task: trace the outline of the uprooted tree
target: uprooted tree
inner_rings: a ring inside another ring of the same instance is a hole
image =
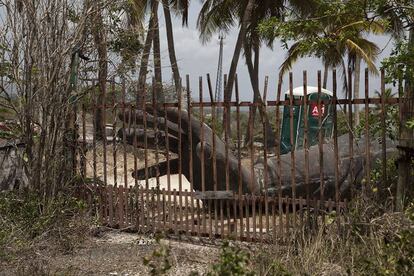
[[[276,194],[280,193],[285,196],[306,197],[309,187],[309,193],[312,198],[334,198],[336,178],[335,174],[336,158],[332,142],[323,145],[323,156],[324,162],[322,179],[324,183],[323,191],[321,191],[321,182],[319,166],[319,146],[313,146],[308,149],[309,155],[309,174],[307,180],[305,170],[306,165],[304,150],[295,151],[296,159],[294,163],[295,175],[291,175],[292,160],[290,154],[280,156],[280,165],[276,157],[268,158],[266,164],[262,158],[255,163],[253,176],[251,169],[239,164],[239,159],[229,150],[226,156],[226,145],[213,131],[209,126],[201,122],[193,116],[189,116],[187,111],[171,108],[166,109],[146,111],[138,110],[127,113],[120,113],[119,118],[131,126],[127,129],[120,129],[118,136],[126,136],[128,143],[155,149],[157,147],[165,147],[168,138],[169,151],[179,154],[181,146],[181,159],[172,159],[169,164],[162,162],[153,166],[135,171],[132,176],[139,179],[167,174],[168,166],[171,174],[179,174],[180,162],[183,174],[192,181],[194,190],[202,192],[204,184],[205,191],[225,191],[227,182],[231,191],[238,192],[240,187],[243,193],[259,194],[265,192],[266,185],[268,194]],[[351,159],[349,152],[349,135],[338,136],[338,181],[340,194],[344,197],[349,197],[351,185],[357,186],[366,174],[365,167],[365,161],[367,157],[365,150],[366,144],[363,137],[354,143],[355,152]],[[375,140],[370,143],[370,158],[371,162],[381,157],[381,145]],[[389,156],[395,152],[395,146],[391,141],[387,141]],[[228,165],[228,180],[226,176],[226,169]],[[143,129],[142,125],[146,125],[147,129]],[[292,178],[295,184],[292,186]]]

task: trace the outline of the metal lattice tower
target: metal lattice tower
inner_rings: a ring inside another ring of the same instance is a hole
[[[223,52],[223,42],[224,36],[221,34],[219,35],[220,45],[219,55],[217,73],[216,78],[215,97],[215,101],[217,102],[221,102],[222,100],[222,78],[223,74],[222,70]],[[220,110],[218,107],[217,112],[217,116],[220,115]]]

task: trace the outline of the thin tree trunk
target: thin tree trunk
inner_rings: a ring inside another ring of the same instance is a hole
[[[97,105],[95,117],[96,135],[97,139],[102,139],[105,134],[105,123],[103,120],[104,107],[103,106],[103,96],[106,92],[106,84],[108,72],[107,57],[107,41],[106,34],[103,22],[101,5],[100,1],[96,1],[95,4],[96,8],[99,9],[95,14],[95,17],[93,21],[92,29],[94,40],[95,45],[97,49],[98,55],[98,72],[99,92],[97,100]]]
[[[271,148],[275,146],[274,134],[272,129],[268,118],[266,113],[262,107],[263,101],[260,94],[259,85],[259,69],[258,71],[259,65],[259,49],[258,45],[255,45],[255,61],[253,66],[251,51],[249,46],[245,43],[244,51],[245,51],[246,62],[248,69],[253,91],[254,93],[253,102],[259,104],[258,109],[259,109],[259,113],[261,120],[265,122],[266,126],[267,141],[264,141],[264,147]],[[246,145],[249,141],[253,141],[252,137],[253,133],[250,133],[250,128],[247,128],[246,133],[246,139],[245,141]],[[252,115],[248,120],[253,120],[252,123],[254,124],[256,112],[256,108],[254,105]]]
[[[153,50],[154,63],[155,81],[155,88],[156,98],[159,104],[160,103],[164,103],[164,96],[162,92],[162,69],[161,64],[160,43],[160,36],[159,32],[158,15],[158,1],[153,1],[157,4],[155,4],[154,21]]]
[[[410,184],[412,188],[413,180],[411,179],[412,169],[412,160],[411,155],[414,150],[414,130],[407,127],[407,121],[412,119],[414,112],[414,81],[412,80],[412,76],[408,76],[405,80],[404,95],[405,100],[402,105],[401,118],[399,147],[400,151],[400,155],[398,161],[398,178],[396,198],[396,207],[397,211],[403,211],[406,204],[413,195],[407,193],[411,193]],[[414,29],[411,29],[409,33],[409,39],[408,46],[410,51],[414,51]],[[408,64],[409,68],[414,68],[414,64]]]
[[[250,20],[253,8],[255,1],[253,0],[249,0],[247,4],[243,15],[242,24],[241,24],[237,40],[235,47],[233,56],[228,76],[228,81],[226,86],[224,90],[224,101],[229,102],[231,101],[233,89],[235,78],[237,66],[241,51],[245,39],[247,26]],[[227,126],[227,133],[231,133],[230,126],[230,116],[228,116],[223,118],[223,125]]]
[[[354,99],[356,99],[360,98],[360,85],[361,65],[361,58],[360,56],[356,56],[355,62],[354,75]],[[360,122],[360,116],[359,105],[354,105],[355,119],[355,126],[358,126]]]
[[[168,49],[170,62],[172,70],[175,87],[177,95],[178,97],[178,92],[180,88],[180,75],[177,62],[175,50],[173,33],[171,16],[169,2],[168,0],[163,0],[163,7],[165,20],[167,39]]]
[[[323,88],[326,89],[327,87],[328,76],[329,70],[329,65],[326,63],[325,62],[324,68],[323,83]]]
[[[148,26],[147,35],[145,41],[139,72],[138,83],[138,93],[136,101],[137,101],[137,106],[141,106],[142,103],[146,100],[144,97],[144,91],[146,84],[146,79],[148,71],[148,65],[151,48],[153,40],[154,30],[154,20],[155,12],[158,7],[158,1],[153,1],[151,8],[151,13],[149,22]]]

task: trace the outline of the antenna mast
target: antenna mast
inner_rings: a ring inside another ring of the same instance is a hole
[[[222,34],[219,35],[220,44],[219,55],[217,73],[216,78],[215,97],[215,101],[217,102],[221,102],[222,100],[222,78],[223,74],[222,70],[223,54],[223,43],[224,35]],[[217,117],[218,119],[221,113],[221,108],[217,108]]]

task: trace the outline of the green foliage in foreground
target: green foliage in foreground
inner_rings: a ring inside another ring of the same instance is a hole
[[[12,257],[22,250],[28,249],[34,240],[49,237],[55,238],[56,244],[60,246],[65,251],[72,251],[75,243],[81,241],[80,236],[76,235],[69,235],[82,223],[82,219],[72,219],[82,213],[85,208],[84,202],[73,197],[61,194],[49,202],[45,202],[42,197],[33,192],[26,192],[22,194],[15,192],[0,192],[0,259],[8,259]]]

